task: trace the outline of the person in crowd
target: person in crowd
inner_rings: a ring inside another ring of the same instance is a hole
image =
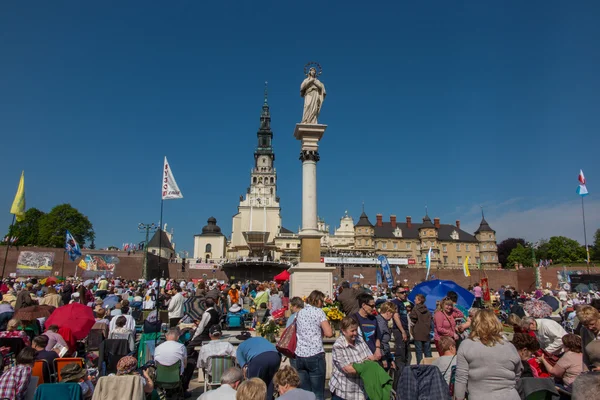
[[[66,342],[62,336],[58,332],[59,328],[58,325],[49,325],[43,335],[49,339],[46,348],[46,350],[50,351],[58,344],[63,347],[67,347],[68,346]]]
[[[236,400],[264,400],[265,398],[270,399],[270,397],[267,397],[267,388],[265,384],[261,379],[257,378],[252,378],[245,381],[240,384],[237,390],[236,396]]]
[[[226,341],[222,341],[222,331],[220,325],[216,324],[209,329],[210,342],[204,343],[201,348],[198,356],[197,367],[200,368],[204,368],[208,376],[212,376],[212,367],[211,358],[217,356],[229,356],[235,359],[236,352],[232,344]]]
[[[557,355],[563,353],[563,348],[562,337],[566,335],[567,333],[561,325],[555,321],[550,319],[536,319],[532,317],[524,317],[521,322],[521,328],[534,331],[542,349],[543,349],[549,353]]]
[[[61,294],[62,302],[64,305],[69,304],[72,298],[72,294],[74,293],[75,289],[73,285],[72,284],[72,280],[68,278],[65,282],[64,286],[62,287]]]
[[[590,371],[600,371],[600,340],[594,340],[587,344],[584,350],[588,354],[589,365],[586,365]]]
[[[322,309],[324,303],[325,297],[324,293],[315,290],[311,292],[306,301],[305,307],[297,313],[296,320],[297,343],[296,352],[296,367],[300,376],[302,389],[310,391],[316,395],[317,400],[324,400],[325,375],[326,369],[325,353],[321,337],[333,337],[332,328],[325,314]]]
[[[538,357],[538,361],[542,363],[550,375],[561,380],[565,388],[569,388],[575,380],[583,371],[582,344],[581,337],[574,334],[567,334],[561,338],[565,351],[564,353],[553,367],[543,356]]]
[[[153,392],[154,388],[154,383],[151,377],[147,368],[143,368],[141,376],[137,367],[138,361],[135,357],[131,356],[126,356],[121,358],[117,364],[117,376],[131,375],[140,376],[142,386],[145,394],[149,394]]]
[[[580,333],[582,339],[583,357],[583,361],[586,366],[591,369],[589,358],[587,351],[587,345],[593,341],[600,337],[600,312],[595,308],[589,305],[585,305],[578,308],[576,312],[577,317],[582,327]]]
[[[221,377],[221,385],[219,388],[205,392],[197,400],[236,400],[237,389],[244,378],[242,372],[238,367],[231,367],[224,371]]]
[[[424,294],[417,294],[415,298],[415,305],[411,311],[409,316],[412,323],[412,333],[416,354],[417,364],[420,364],[423,357],[423,355],[428,358],[432,357],[430,337],[432,316],[425,304],[426,298]]]
[[[454,317],[453,301],[447,298],[442,300],[434,314],[434,339],[437,350],[441,354],[440,348],[437,346],[441,337],[450,337],[456,342],[458,341],[459,337],[455,318]]]
[[[588,373],[579,375],[572,385],[571,396],[571,400],[588,400],[595,399],[600,391],[600,372],[592,372]]]
[[[194,343],[198,342],[209,341],[210,337],[209,332],[211,327],[219,323],[219,312],[215,308],[215,300],[211,298],[205,298],[205,304],[206,308],[192,338],[192,340]]]
[[[242,342],[238,347],[236,354],[237,362],[242,368],[246,378],[259,378],[266,384],[269,395],[269,400],[273,396],[273,386],[272,379],[279,368],[281,363],[281,356],[273,344],[263,337],[252,337]]]
[[[456,343],[451,337],[445,336],[440,338],[438,345],[440,350],[440,357],[436,358],[431,364],[438,367],[444,378],[447,384],[450,384],[452,372],[452,367],[456,366]]]
[[[104,300],[108,292],[109,285],[108,281],[104,275],[103,274],[98,282],[96,294],[100,299]],[[63,297],[63,302],[64,300],[64,295]],[[63,292],[64,294],[64,289]]]
[[[380,334],[380,347],[382,356],[381,361],[383,366],[386,370],[392,367],[395,367],[394,356],[391,350],[390,341],[392,336],[388,323],[392,320],[393,316],[397,311],[397,306],[390,301],[385,301],[380,308],[379,313],[376,317],[376,320]]]
[[[118,315],[123,317],[126,318],[126,322],[125,327],[133,332],[135,332],[136,328],[136,324],[135,320],[131,315],[125,314]],[[118,318],[113,317],[110,321],[109,324],[109,332],[112,332],[115,328],[116,330],[116,322]]]
[[[168,307],[169,327],[176,327],[183,316],[183,307],[185,299],[181,293],[181,286],[175,285],[171,291],[172,296],[169,302]]]
[[[162,322],[158,319],[156,310],[152,310],[154,311],[150,312],[144,321],[142,331],[144,334],[157,333],[161,331],[162,326]]]
[[[82,397],[84,400],[88,400],[92,398],[94,390],[94,385],[90,380],[88,376],[87,370],[82,367],[76,363],[71,363],[66,365],[62,368],[60,372],[61,376],[61,382],[68,383],[77,383],[81,387]]]
[[[110,323],[110,322],[106,317],[106,310],[103,308],[97,309],[95,319],[96,323],[100,323],[105,324],[108,326]]]
[[[206,288],[206,284],[204,280],[202,280],[198,282],[197,288],[195,292],[195,295],[199,297],[205,297],[205,296],[207,292]]]
[[[51,286],[47,288],[47,294],[42,298],[39,300],[39,304],[42,305],[47,305],[52,306],[57,308],[63,305],[62,297],[58,294],[57,293],[55,288]]]
[[[468,384],[468,390],[469,398],[492,400],[520,400],[520,396],[516,388],[517,381],[520,377],[523,367],[518,353],[514,346],[502,337],[503,328],[501,323],[492,310],[485,309],[478,312],[473,319],[470,337],[462,342],[458,349],[454,394],[457,400],[465,399]]]
[[[14,314],[14,308],[8,303],[4,301],[0,302],[0,331],[5,330],[9,320],[13,318]]]
[[[44,360],[47,362],[49,375],[44,377],[45,382],[48,383],[50,382],[50,375],[55,373],[54,366],[54,360],[59,357],[56,351],[46,350],[49,340],[47,336],[43,335],[35,336],[32,342],[32,347],[36,352],[35,360]]]
[[[154,310],[156,307],[156,292],[154,288],[152,288],[147,290],[142,303],[142,309],[145,310]]]
[[[32,373],[32,369],[34,364],[36,351],[30,347],[25,347],[16,355],[16,365],[5,372],[0,376],[0,398],[5,399],[24,400],[26,391],[27,391]]]
[[[297,297],[293,297],[290,301],[290,308],[291,314],[287,321],[286,326],[286,328],[290,326],[293,322],[294,321],[297,314],[300,310],[304,308],[304,302],[302,298],[295,296]]]
[[[479,308],[483,308],[483,291],[479,283],[475,283],[473,289],[473,293],[475,296],[475,300],[473,304],[473,307]]]
[[[505,298],[506,287],[503,285],[502,284],[498,292],[500,304],[501,309],[505,309],[506,307],[506,301],[505,303],[506,297]]]
[[[337,296],[337,300],[341,303],[341,308],[345,315],[352,315],[358,312],[359,307],[357,298],[359,293],[355,288],[351,288],[349,282],[346,281],[341,284],[341,293]]]
[[[178,341],[180,336],[180,332],[177,326],[169,329],[165,335],[166,341],[156,347],[155,352],[154,360],[164,366],[170,366],[180,362],[180,371],[182,375],[182,382],[185,392],[188,389],[195,365],[192,366],[192,374],[186,373],[185,375],[184,372],[187,368],[187,354],[186,347]]]
[[[393,325],[392,332],[394,336],[395,347],[394,351],[395,357],[395,363],[397,368],[401,369],[405,366],[410,365],[411,360],[410,345],[410,337],[409,322],[407,304],[410,304],[407,299],[408,290],[402,286],[398,286],[395,292],[396,298],[391,301],[397,306],[397,311],[393,317]]]
[[[122,308],[122,304],[121,302],[117,302],[114,307],[110,312],[110,316],[113,317],[119,316],[123,315]]]
[[[264,285],[259,285],[257,288],[257,292],[255,297],[254,299],[254,303],[257,309],[260,308],[261,303],[262,304],[268,304],[269,298],[269,294]]]
[[[23,330],[20,330],[21,326],[21,321],[16,319],[10,319],[7,325],[6,331],[0,332],[0,338],[21,338],[24,342],[26,346],[30,346],[31,343],[30,338]]]
[[[124,339],[128,340],[129,345],[129,349],[132,353],[135,349],[135,333],[126,327],[127,320],[125,316],[121,315],[116,318],[116,326],[109,334],[108,339]]]
[[[274,386],[279,394],[278,400],[315,400],[316,398],[313,393],[299,388],[300,384],[300,378],[296,370],[290,366],[284,366],[276,373],[273,379]]]
[[[236,285],[232,283],[231,287],[228,292],[228,298],[230,308],[232,304],[239,304],[240,300],[240,292]]]
[[[332,395],[332,400],[362,400],[366,399],[366,395],[363,383],[353,366],[354,363],[360,363],[366,360],[376,361],[378,359],[371,351],[363,337],[359,332],[359,325],[355,318],[346,316],[341,320],[341,334],[334,344],[332,350],[332,372],[329,384],[329,388]]]
[[[536,338],[526,333],[514,333],[512,343],[516,349],[522,362],[523,370],[521,374],[522,378],[531,377],[538,377],[537,370],[532,368],[530,361],[532,358],[533,354],[539,350],[539,344]]]
[[[33,286],[31,283],[27,283],[27,285],[22,290],[17,293],[16,303],[14,307],[15,311],[19,310],[19,309],[31,306],[35,304],[34,300],[33,300],[31,291],[33,290]]]
[[[282,307],[283,309],[282,300],[277,289],[273,288],[269,297],[269,309],[271,313],[280,310]]]
[[[359,328],[359,332],[364,338],[372,353],[380,360],[382,355],[381,350],[381,333],[378,328],[377,320],[373,313],[375,310],[375,301],[372,295],[366,293],[362,293],[358,295],[359,311],[351,316],[357,321]]]

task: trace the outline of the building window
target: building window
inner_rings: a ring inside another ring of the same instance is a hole
[[[406,250],[411,250],[411,242],[407,242],[406,245]]]
[[[484,261],[488,261],[488,255],[484,255]]]
[[[257,178],[255,177],[253,177],[253,183],[257,184],[255,183],[257,183]]]
[[[484,244],[483,247],[483,249],[486,249],[487,248],[487,244]]]
[[[463,260],[462,262],[462,256],[458,256],[457,260],[458,264],[462,264]]]
[[[398,248],[398,243],[396,242],[393,243],[393,248],[396,249]]]
[[[448,256],[443,256],[443,263],[446,264],[448,263]]]
[[[290,243],[287,243],[286,245],[286,249],[287,247],[289,250],[290,246]]]
[[[442,247],[443,252],[446,253],[447,253],[447,245],[445,244],[443,244]]]
[[[480,250],[479,245],[476,245],[476,252],[479,252]]]
[[[476,263],[479,264],[480,260],[480,258],[478,257],[476,257]]]
[[[492,261],[495,261],[496,260],[496,256],[494,255],[492,255]]]
[[[489,234],[489,238],[492,239],[492,234]]]
[[[368,238],[366,241],[366,245],[369,246],[370,245],[370,241]]]
[[[207,245],[206,243],[205,249],[205,253],[211,253],[212,251],[212,246],[209,242]]]
[[[460,251],[461,249],[461,245],[462,244],[458,243],[456,245],[456,251]]]
[[[470,245],[469,244],[465,244],[465,251],[468,251],[466,252],[470,251]]]
[[[383,242],[382,247],[383,249],[387,249],[387,242]]]

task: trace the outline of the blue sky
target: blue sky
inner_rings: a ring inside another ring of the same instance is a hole
[[[456,2],[323,2],[239,1],[111,2],[40,1],[0,3],[0,135],[4,173],[0,204],[0,232],[5,232],[11,220],[9,209],[22,168],[26,171],[27,205],[47,211],[53,206],[67,201],[89,217],[95,227],[99,247],[143,240],[136,224],[159,221],[162,159],[166,154],[185,199],[165,202],[165,220],[174,231],[179,250],[192,250],[194,236],[212,215],[228,235],[240,196],[249,184],[264,84],[268,80],[283,225],[296,231],[301,221],[301,166],[293,131],[303,112],[299,89],[305,62],[319,60],[328,94],[319,122],[330,125],[321,144],[319,166],[319,214],[334,226],[346,209],[357,221],[362,201],[373,222],[376,213],[421,219],[427,203],[430,215],[450,224],[459,218],[470,231],[478,225],[480,204],[499,237],[523,236],[530,240],[562,234],[583,241],[580,202],[575,192],[579,168],[585,171],[591,195],[585,199],[589,237],[600,224],[600,205],[595,195],[600,189],[600,164],[597,160],[600,128],[600,23],[600,3],[591,0],[571,3],[555,1]]]

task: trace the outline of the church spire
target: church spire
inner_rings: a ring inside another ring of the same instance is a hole
[[[268,106],[268,83],[269,82],[265,81],[264,96],[264,106]]]

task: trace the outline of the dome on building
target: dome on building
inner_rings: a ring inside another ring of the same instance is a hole
[[[209,217],[207,221],[207,225],[202,228],[202,235],[222,235],[221,230],[221,229],[217,224],[217,219],[213,217]]]

